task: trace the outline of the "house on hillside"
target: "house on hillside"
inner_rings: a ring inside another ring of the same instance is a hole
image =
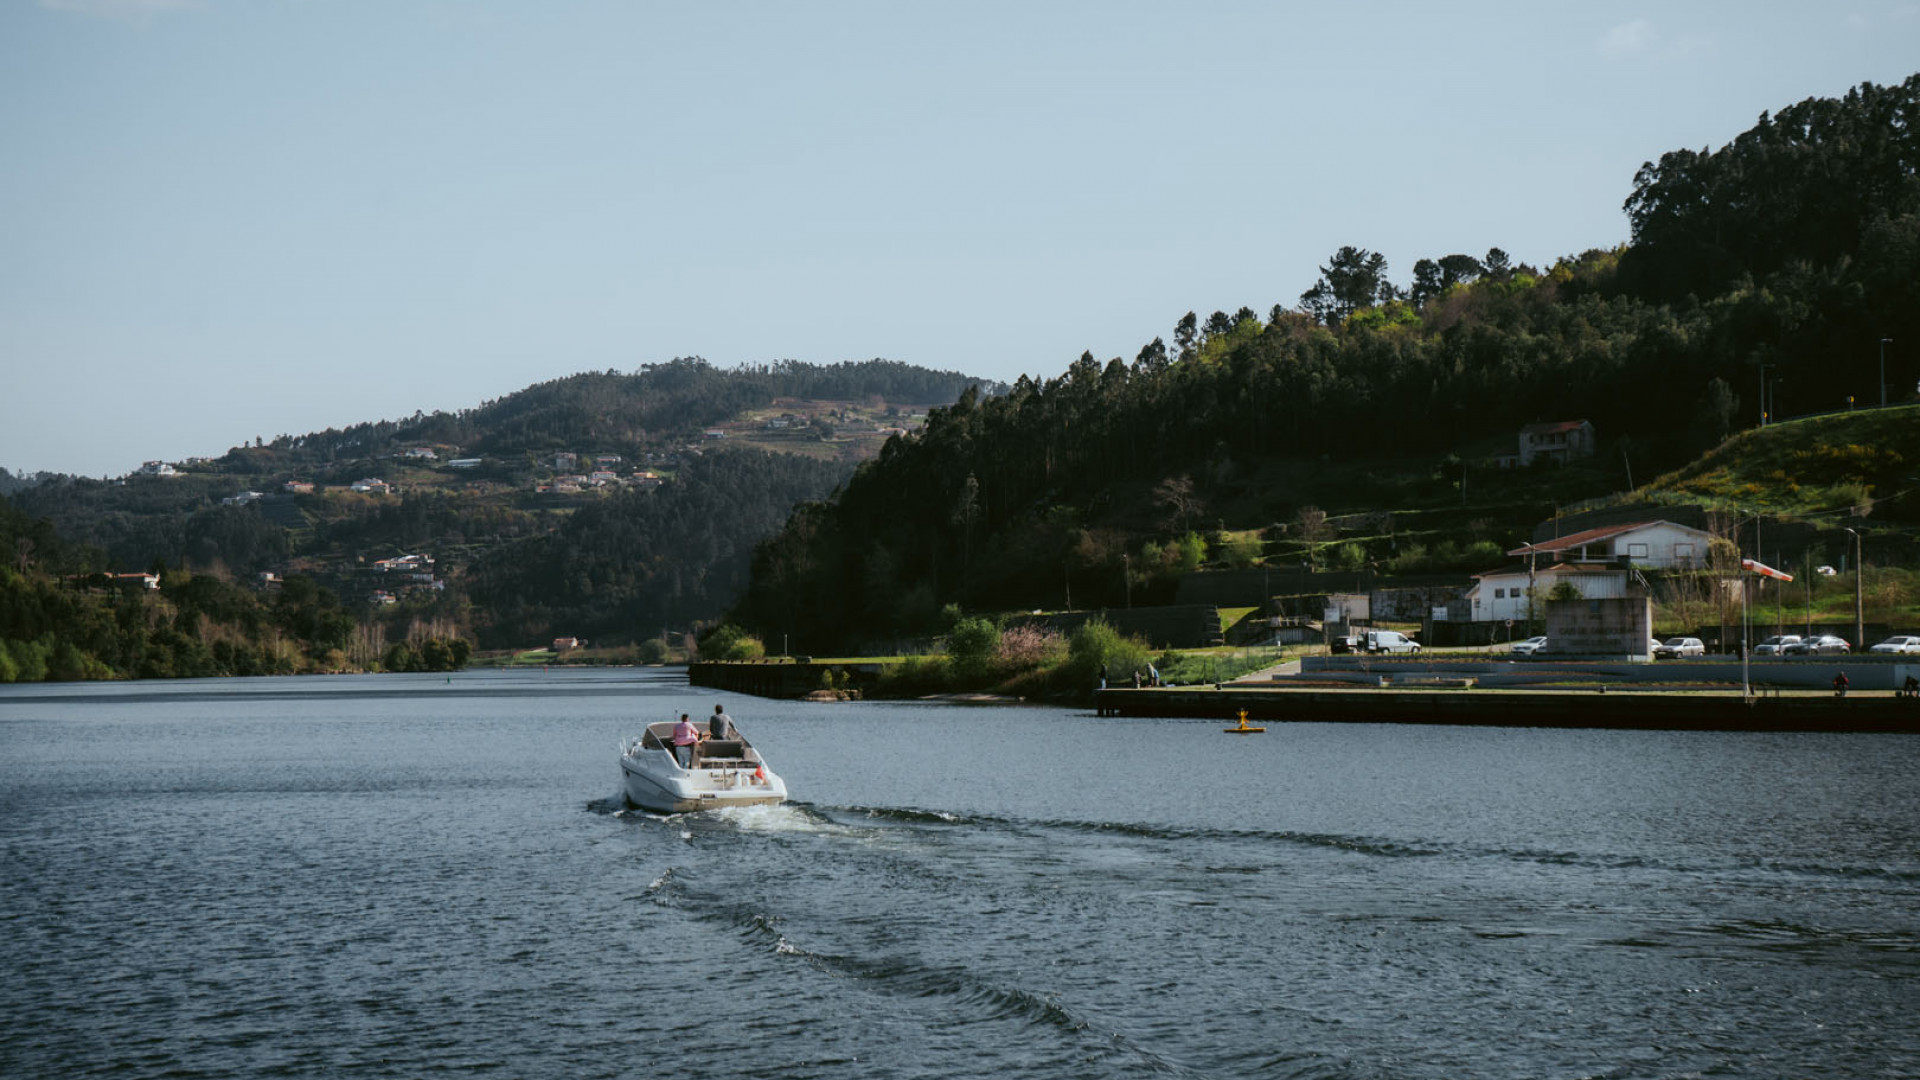
[[[283,485],[283,490],[289,494],[312,494],[315,490],[315,486],[312,482],[296,480],[288,480]]]
[[[390,484],[379,478],[364,478],[354,482],[350,486],[350,490],[361,493],[383,494],[390,494],[393,490]]]
[[[1497,456],[1496,461],[1501,468],[1526,467],[1538,461],[1561,462],[1591,456],[1595,451],[1596,437],[1592,425],[1587,420],[1573,420],[1526,425],[1519,431],[1517,454]]]
[[[1706,566],[1712,534],[1700,529],[1663,520],[1654,520],[1594,528],[1536,543],[1523,545],[1507,552],[1510,556],[1533,560],[1537,568],[1541,563],[1618,563],[1624,561],[1638,567],[1658,569],[1700,569]]]
[[[402,456],[408,459],[433,461],[437,459],[437,453],[432,447],[414,447],[406,450]]]
[[[139,475],[170,476],[177,475],[177,470],[171,465],[163,461],[145,461],[137,471]]]

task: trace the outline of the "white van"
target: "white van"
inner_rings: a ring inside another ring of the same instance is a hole
[[[1368,631],[1365,635],[1365,650],[1370,653],[1416,653],[1420,651],[1420,644],[1395,631],[1382,630],[1380,631]]]

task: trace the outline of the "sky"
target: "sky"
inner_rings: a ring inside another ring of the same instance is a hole
[[[1056,377],[1084,351],[1129,359],[1186,313],[1293,305],[1340,245],[1380,251],[1403,286],[1416,259],[1499,248],[1533,265],[1630,239],[1622,207],[1639,166],[1668,150],[1725,145],[1766,111],[1920,71],[1920,2],[1572,3],[997,2],[650,3],[639,0],[0,0],[0,467],[108,476],[279,435],[474,406],[546,379],[699,355],[722,367],[789,359],[825,364],[878,357],[1000,380]]]

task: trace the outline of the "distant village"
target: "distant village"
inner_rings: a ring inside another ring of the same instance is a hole
[[[247,488],[217,497],[221,506],[253,506],[290,529],[305,523],[294,497],[333,497],[342,494],[382,498],[420,490],[447,490],[451,485],[472,492],[520,493],[540,499],[603,496],[620,490],[651,491],[671,482],[676,469],[725,441],[771,450],[868,455],[889,437],[906,434],[926,421],[925,410],[873,409],[853,404],[795,403],[701,431],[697,440],[632,456],[600,450],[551,450],[501,459],[461,455],[461,448],[443,443],[408,444],[386,456],[394,465],[388,476],[366,475],[345,483],[324,483],[296,475],[265,491]],[[447,589],[431,554],[404,553],[367,562],[364,555],[336,572],[356,582],[351,591],[373,607],[387,606]],[[149,459],[120,482],[132,477],[168,478],[220,472],[219,460],[198,455],[175,463]],[[98,584],[154,590],[159,586],[157,574],[127,574]],[[277,571],[258,573],[256,586],[275,590],[284,580]]]

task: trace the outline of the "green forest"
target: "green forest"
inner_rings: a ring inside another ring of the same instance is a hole
[[[1158,587],[1202,547],[1231,548],[1237,530],[1266,530],[1349,511],[1463,506],[1487,552],[1510,546],[1558,501],[1616,491],[1687,462],[1737,431],[1771,419],[1879,404],[1882,359],[1889,402],[1913,396],[1920,276],[1920,75],[1897,86],[1863,85],[1839,99],[1810,99],[1778,111],[1718,149],[1670,152],[1639,170],[1624,201],[1632,243],[1568,256],[1544,268],[1514,262],[1497,247],[1480,256],[1438,253],[1415,264],[1410,286],[1395,285],[1383,257],[1356,246],[1339,249],[1297,302],[1185,316],[1131,358],[1084,355],[1053,380],[1022,379],[1004,396],[969,392],[859,470],[836,499],[804,506],[756,553],[753,580],[734,617],[757,634],[787,634],[806,651],[832,651],[938,626],[952,605],[980,612],[1051,605],[1118,606]],[[1588,419],[1609,449],[1576,477],[1494,470],[1526,423]],[[1863,489],[1897,487],[1899,463],[1881,463],[1880,474],[1856,476]]]

